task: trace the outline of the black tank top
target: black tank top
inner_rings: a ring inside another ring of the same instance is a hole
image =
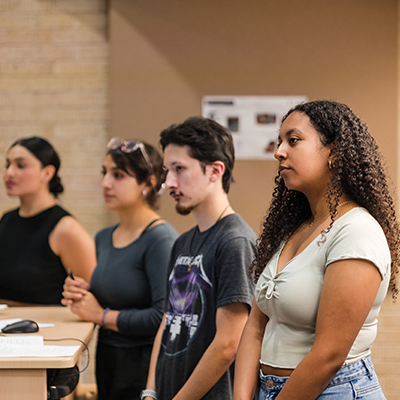
[[[19,208],[5,214],[0,221],[0,299],[4,299],[35,304],[60,304],[63,283],[67,275],[59,257],[51,249],[49,243],[49,235],[62,217],[70,215],[67,211],[56,205],[34,216],[25,218],[19,215]]]

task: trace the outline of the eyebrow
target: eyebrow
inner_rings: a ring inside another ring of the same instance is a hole
[[[178,165],[182,165],[182,162],[178,161],[175,161],[171,163],[170,167],[171,167]],[[169,168],[164,165],[164,168],[167,169]]]
[[[117,167],[113,167],[108,169],[110,171],[115,171],[119,170],[125,172],[126,172],[123,168]],[[102,164],[102,169],[107,170],[107,167],[103,165]]]
[[[17,162],[22,161],[26,161],[26,158],[22,157],[18,157],[14,159],[11,161]],[[10,160],[7,156],[6,161],[9,162],[10,162]]]
[[[297,132],[301,133],[301,131],[296,128],[292,128],[285,132],[284,136],[288,136],[295,132]],[[281,139],[281,133],[278,134],[278,139]]]

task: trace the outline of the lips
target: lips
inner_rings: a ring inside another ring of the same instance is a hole
[[[170,195],[174,200],[179,200],[179,199],[182,195],[183,194],[173,191],[172,192],[171,190]]]
[[[16,184],[15,182],[11,181],[6,181],[5,183],[7,188],[11,188],[15,186]]]
[[[279,171],[280,175],[284,174],[285,173],[289,170],[289,168],[285,166],[279,166]]]

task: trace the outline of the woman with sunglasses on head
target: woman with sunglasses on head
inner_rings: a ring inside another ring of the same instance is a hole
[[[102,169],[103,178],[102,185],[105,204],[108,209],[118,211],[119,223],[104,229],[96,235],[97,266],[89,283],[78,277],[65,279],[63,304],[71,306],[71,310],[85,320],[94,322],[100,326],[98,339],[96,363],[96,375],[99,400],[139,399],[141,389],[145,386],[153,341],[162,318],[163,304],[166,287],[168,263],[172,246],[177,236],[176,230],[154,211],[164,177],[162,158],[154,148],[146,143],[125,141],[114,138],[110,141]]]
[[[395,299],[398,293],[395,278],[399,270],[399,228],[392,199],[378,148],[366,125],[346,105],[330,101],[315,101],[297,105],[284,116],[280,129],[275,156],[280,165],[272,200],[250,271],[257,282],[254,303],[240,343],[235,366],[234,400],[267,400],[310,400],[314,399],[347,400],[358,398],[365,400],[385,400],[370,357],[371,346],[376,336],[379,310],[389,287]]]
[[[65,210],[56,204],[56,199],[63,189],[58,172],[60,165],[59,156],[48,141],[39,137],[17,139],[8,149],[3,177],[8,195],[19,198],[20,206],[16,209],[5,213],[0,222],[0,302],[10,305],[61,304],[63,284],[69,269],[88,280],[95,266],[95,250],[93,240],[80,224]]]

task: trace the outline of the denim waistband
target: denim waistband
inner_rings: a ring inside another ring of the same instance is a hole
[[[361,377],[367,375],[372,379],[374,373],[374,369],[372,361],[370,355],[360,360],[347,366],[342,367],[337,373],[330,383],[329,383],[328,387],[338,385],[349,382],[353,380]],[[259,376],[260,380],[260,385],[266,387],[270,388],[274,386],[282,385],[286,382],[289,377],[280,377],[273,375],[263,375],[261,368]]]
[[[328,386],[333,386],[345,383],[361,377],[367,375],[372,379],[374,373],[374,369],[372,361],[370,356],[368,356],[356,362],[346,366],[342,367],[337,373]]]

